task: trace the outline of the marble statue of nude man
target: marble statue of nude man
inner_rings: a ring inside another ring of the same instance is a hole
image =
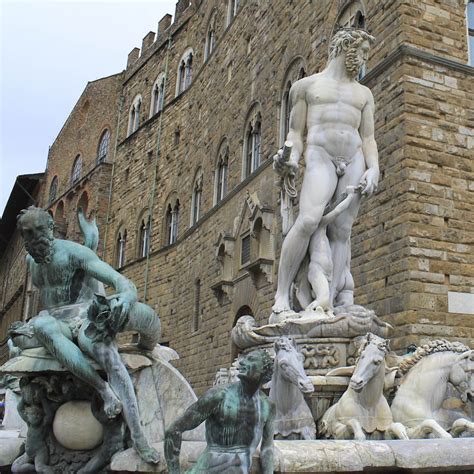
[[[260,458],[262,474],[273,474],[273,444],[275,409],[274,403],[260,390],[261,386],[271,380],[273,369],[273,360],[265,350],[255,350],[240,360],[238,377],[239,381],[223,387],[214,387],[187,409],[185,413],[169,426],[165,434],[165,454],[170,474],[180,474],[179,456],[181,447],[182,433],[195,428],[205,421],[207,446],[188,474],[208,474],[212,473],[247,474],[251,471],[252,457],[261,441]]]
[[[105,414],[112,419],[122,412],[131,434],[135,449],[145,462],[159,462],[159,453],[150,446],[144,435],[140,422],[136,397],[130,377],[121,359],[115,341],[108,344],[94,342],[85,334],[88,326],[87,312],[93,297],[93,284],[98,281],[113,287],[116,293],[110,302],[113,317],[121,321],[120,330],[138,331],[143,348],[152,350],[160,335],[160,320],[152,308],[137,301],[137,291],[133,283],[102,261],[91,248],[71,241],[53,238],[54,223],[50,214],[42,209],[31,206],[18,215],[18,226],[28,251],[27,262],[33,284],[40,292],[43,310],[30,321],[35,338],[65,367],[77,377],[95,389],[103,400]],[[106,373],[108,381],[104,380],[94,369],[84,353],[95,359]]]
[[[331,305],[353,304],[353,282],[349,267],[350,257],[350,233],[360,205],[361,195],[370,195],[376,190],[379,177],[378,150],[374,137],[374,102],[372,94],[368,88],[358,83],[357,78],[360,69],[367,59],[370,45],[375,39],[365,31],[356,29],[342,29],[335,34],[331,42],[328,63],[323,71],[297,81],[290,90],[291,112],[287,140],[294,144],[288,161],[284,160],[281,149],[274,158],[276,171],[284,176],[288,173],[295,173],[303,153],[304,133],[307,129],[305,156],[306,167],[299,200],[299,215],[284,240],[281,253],[278,276],[278,284],[272,316],[280,320],[299,317],[290,304],[290,289],[308,249],[310,240],[320,224],[326,206],[345,191],[348,186],[362,186],[362,194],[355,195],[348,208],[330,223],[327,230],[332,254],[333,277],[330,283]]]

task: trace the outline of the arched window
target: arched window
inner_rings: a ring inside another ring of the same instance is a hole
[[[178,95],[188,88],[191,84],[192,80],[192,73],[193,53],[192,49],[188,49],[185,53],[180,60],[178,69],[177,80],[176,95]]]
[[[150,117],[163,110],[164,105],[165,83],[165,74],[161,73],[156,80],[153,86],[152,93],[152,100],[150,110]]]
[[[48,205],[55,201],[57,194],[58,183],[58,179],[57,176],[54,176],[51,182],[50,188],[48,201]]]
[[[151,225],[151,221],[150,216],[146,216],[148,217],[143,218],[140,225],[139,232],[139,251],[138,256],[139,258],[146,257],[149,253],[150,247]]]
[[[470,66],[474,66],[474,0],[469,0],[469,1],[466,7],[467,8],[466,13],[467,18],[468,34],[468,55],[469,53],[468,63]]]
[[[291,109],[290,98],[290,90],[293,84],[298,80],[305,77],[305,73],[304,60],[301,58],[295,58],[290,65],[285,73],[282,91],[281,102],[280,125],[280,146],[282,146],[286,139],[289,129],[289,122]]]
[[[99,142],[98,152],[97,157],[97,162],[98,164],[103,162],[106,161],[107,157],[109,144],[110,140],[110,132],[107,128],[103,133]]]
[[[117,268],[121,268],[125,265],[126,257],[126,250],[127,234],[127,230],[121,230],[118,234],[116,242],[116,264]]]
[[[81,155],[77,155],[74,161],[71,176],[71,184],[74,184],[80,180],[82,171],[82,159]]]
[[[228,185],[228,173],[229,153],[229,149],[228,145],[225,140],[220,147],[217,161],[217,165],[215,171],[215,195],[214,203],[217,204],[224,198],[227,193]]]
[[[176,200],[174,206],[168,205],[166,215],[166,230],[167,234],[166,244],[170,245],[177,241],[178,236],[179,214],[180,205],[179,200]]]
[[[227,27],[232,21],[236,14],[239,7],[240,1],[241,0],[228,0],[227,21]]]
[[[197,223],[200,217],[201,211],[202,197],[203,177],[202,170],[199,170],[194,181],[192,199],[191,225],[192,226]]]
[[[255,171],[260,166],[261,160],[261,117],[260,112],[254,112],[247,124],[244,139],[244,153],[243,176],[245,178]]]
[[[129,114],[129,118],[128,129],[127,135],[129,135],[136,131],[139,127],[140,121],[140,116],[142,101],[141,95],[135,96],[135,98],[130,108]]]
[[[209,22],[206,37],[204,60],[207,61],[214,49],[216,41],[216,19],[217,15],[216,11],[214,11]]]

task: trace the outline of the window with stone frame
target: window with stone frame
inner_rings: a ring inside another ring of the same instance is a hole
[[[109,145],[110,139],[110,132],[107,128],[102,134],[99,143],[97,157],[97,162],[98,164],[106,161],[107,159]]]
[[[191,226],[195,225],[199,219],[201,214],[202,196],[203,179],[203,175],[201,170],[199,170],[194,181],[192,197],[191,210]]]
[[[474,0],[469,0],[466,9],[467,22],[468,34],[468,65],[474,66]]]
[[[218,156],[217,165],[215,171],[215,197],[214,201],[216,205],[224,198],[227,193],[228,187],[228,177],[229,155],[229,149],[228,144],[224,141],[221,145]]]
[[[150,110],[150,117],[162,111],[164,106],[165,82],[165,74],[161,73],[156,80],[153,86],[152,91],[152,98]]]
[[[73,163],[72,171],[71,176],[71,184],[74,184],[80,180],[82,172],[82,159],[81,154],[77,155]]]
[[[289,123],[291,110],[290,95],[290,91],[293,84],[298,80],[306,76],[304,62],[303,58],[297,58],[292,61],[285,74],[281,99],[280,128],[280,146],[283,146],[289,131]]]
[[[125,265],[126,259],[126,252],[127,234],[127,230],[121,230],[118,234],[116,242],[116,264],[117,268],[121,268]]]
[[[227,7],[227,26],[229,26],[232,22],[238,10],[240,4],[240,0],[228,0]]]
[[[142,101],[141,95],[135,96],[135,98],[130,108],[129,115],[129,120],[128,127],[127,136],[133,133],[139,128],[140,122],[140,116]]]
[[[214,49],[216,42],[216,23],[217,13],[215,10],[212,14],[208,25],[206,37],[205,48],[204,61],[207,61]]]
[[[57,196],[58,184],[58,180],[57,176],[54,176],[51,182],[49,193],[48,201],[48,205],[55,201]]]
[[[178,235],[179,218],[180,204],[178,199],[173,206],[170,204],[168,205],[166,215],[166,245],[170,245],[176,242]]]
[[[241,238],[241,265],[244,265],[250,262],[251,242],[251,237],[249,233]]]
[[[148,256],[150,249],[151,225],[151,220],[149,215],[141,220],[139,231],[139,236],[138,240],[139,246],[138,258],[140,258]]]
[[[356,0],[349,3],[339,14],[334,29],[334,33],[338,30],[342,28],[354,28],[365,29],[366,25],[364,9],[361,0]],[[359,80],[363,78],[366,73],[366,65],[364,64],[361,69],[358,76]]]
[[[255,113],[253,117],[248,122],[245,135],[244,144],[244,157],[243,178],[247,177],[255,171],[261,165],[261,117],[260,113]]]
[[[176,96],[185,91],[192,83],[193,57],[193,51],[190,49],[183,55],[179,63],[177,78]]]

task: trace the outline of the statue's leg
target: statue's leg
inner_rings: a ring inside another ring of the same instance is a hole
[[[49,457],[47,447],[45,446],[40,449],[37,453],[35,457],[35,469],[38,474],[54,474],[54,470],[48,464]]]
[[[82,349],[92,356],[106,372],[110,384],[122,403],[123,409],[123,415],[130,430],[132,441],[137,452],[144,461],[153,463],[157,463],[160,457],[158,452],[150,446],[144,435],[140,420],[139,410],[133,385],[129,374],[119,354],[117,346],[115,342],[109,344],[101,343],[94,343],[85,335],[82,329],[79,335],[79,343]]]
[[[35,467],[34,462],[26,453],[24,453],[16,459],[13,463],[11,468],[11,472],[14,473],[21,473],[28,472],[30,473],[35,471]]]
[[[423,439],[433,434],[437,438],[442,438],[449,439],[453,437],[445,430],[433,419],[427,419],[422,422],[416,426],[411,428],[407,428],[407,433],[410,439]]]
[[[332,199],[337,183],[337,178],[334,166],[329,157],[325,156],[321,152],[314,150],[307,150],[306,162],[308,163],[304,177],[299,201],[300,209],[297,219],[285,238],[282,247],[278,273],[278,285],[273,308],[274,313],[279,313],[290,310],[289,295],[290,287],[306,254],[311,236],[317,229],[327,203]]]
[[[346,284],[346,279],[351,279],[350,272],[350,238],[353,223],[357,216],[360,205],[361,196],[357,193],[352,200],[348,208],[335,218],[333,222],[328,225],[328,235],[332,254],[333,266],[333,277],[330,285],[331,291],[331,301],[336,300],[339,292],[345,288]],[[365,170],[365,164],[362,152],[354,156],[353,160],[347,168],[345,173],[339,180],[336,191],[337,196],[341,195],[346,190],[347,186],[358,186]],[[351,290],[349,295],[344,294],[344,302],[350,304],[353,300],[353,291]]]
[[[308,275],[309,280],[317,299],[311,303],[310,309],[316,310],[319,305],[325,311],[331,308],[329,284],[331,279],[332,267],[332,262],[331,251],[326,233],[326,227],[317,230],[311,238],[309,246],[310,260]]]
[[[125,326],[124,331],[137,331],[140,335],[139,346],[147,350],[153,350],[153,349],[159,341],[161,336],[161,323],[158,314],[149,306],[143,303],[137,302],[132,307],[129,312],[127,324]]]
[[[358,420],[354,419],[350,419],[347,423],[347,424],[350,428],[351,432],[352,430],[354,440],[360,441],[364,441],[366,440],[366,436]]]
[[[353,433],[351,429],[346,424],[336,421],[334,421],[332,427],[332,436],[329,436],[335,439],[349,439],[352,437]]]
[[[104,402],[104,409],[108,416],[112,418],[121,412],[121,404],[107,382],[102,379],[93,368],[83,354],[77,345],[72,342],[69,328],[64,324],[58,321],[53,316],[42,316],[35,319],[33,323],[34,331],[35,335],[38,339],[54,357],[76,376],[94,388],[102,398]]]
[[[450,431],[450,434],[454,437],[458,437],[462,435],[466,431],[471,434],[470,435],[471,437],[474,433],[474,422],[472,422],[464,418],[459,418],[454,422]]]
[[[409,439],[406,428],[403,424],[397,422],[393,422],[387,429],[385,433],[385,439]]]

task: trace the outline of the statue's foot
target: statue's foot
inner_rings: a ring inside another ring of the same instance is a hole
[[[121,413],[122,409],[122,405],[120,401],[108,385],[107,387],[101,395],[104,403],[104,411],[107,417],[113,419]]]
[[[150,446],[148,442],[144,439],[133,443],[134,447],[138,454],[142,460],[148,463],[157,464],[161,458],[160,454],[157,450]]]
[[[272,307],[272,312],[276,314],[282,313],[283,312],[292,311],[289,302],[287,298],[281,298],[277,297],[275,301],[275,303]]]
[[[283,311],[277,313],[273,312],[272,313],[269,319],[269,323],[271,324],[275,324],[283,322],[287,320],[292,320],[302,318],[300,314],[290,309],[289,310]]]

